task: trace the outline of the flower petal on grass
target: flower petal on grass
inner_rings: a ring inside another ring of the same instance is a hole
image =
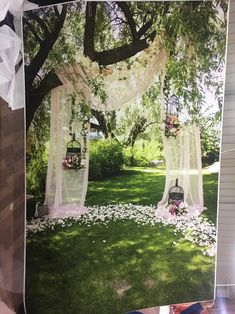
[[[132,220],[136,222],[138,226],[143,225],[147,225],[156,226],[160,224],[164,226],[172,225],[174,228],[173,232],[179,236],[181,233],[182,237],[178,241],[185,239],[189,241],[193,244],[197,244],[202,247],[202,253],[209,256],[214,256],[216,252],[216,230],[215,225],[206,218],[201,216],[187,217],[183,215],[165,218],[160,215],[156,215],[156,207],[152,205],[135,205],[130,203],[128,204],[110,204],[106,206],[97,206],[88,207],[88,212],[79,217],[53,218],[46,217],[33,219],[27,222],[26,230],[28,234],[34,234],[49,229],[55,230],[58,226],[62,228],[68,228],[75,223],[84,224],[90,227],[93,225],[101,224],[107,227],[107,223],[113,221],[121,221]],[[178,244],[175,240],[172,244]],[[107,240],[102,240],[104,244]]]

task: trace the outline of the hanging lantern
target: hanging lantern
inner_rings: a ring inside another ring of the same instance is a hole
[[[178,185],[178,179],[176,179],[176,183],[175,186],[171,187],[169,191],[168,204],[166,208],[168,209],[170,214],[175,215],[179,215],[186,214],[188,211],[188,207],[184,202],[184,193],[183,188]]]
[[[168,138],[172,136],[172,137],[176,137],[179,133],[180,129],[180,124],[178,116],[179,108],[179,100],[178,98],[174,93],[167,102],[166,107],[166,119],[164,120],[165,126],[165,136]]]
[[[175,186],[171,187],[169,191],[169,193],[168,204],[172,204],[176,202],[176,201],[183,202],[184,200],[184,192],[183,188],[178,185],[178,179],[176,179],[176,183]]]
[[[77,170],[82,168],[81,163],[81,147],[80,143],[76,140],[75,139],[75,135],[73,132],[72,136],[72,140],[67,143],[66,148],[66,156],[63,162],[63,165],[65,169],[73,169]]]
[[[179,99],[174,93],[169,99],[167,102],[166,109],[166,114],[171,116],[173,115],[178,117],[179,105]]]

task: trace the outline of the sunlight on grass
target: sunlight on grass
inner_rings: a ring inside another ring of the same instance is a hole
[[[56,240],[61,240],[61,236],[60,236],[56,234],[56,235],[53,236],[53,239]]]
[[[125,167],[124,169],[127,171],[146,172],[144,173],[156,173],[160,175],[165,175],[165,167],[162,166],[157,168],[149,167]]]
[[[87,225],[74,223],[71,227],[62,228],[58,227],[53,230],[45,230],[39,234],[31,235],[27,240],[27,254],[26,299],[28,313],[39,314],[43,313],[58,314],[124,313],[125,311],[163,304],[183,302],[213,298],[214,288],[214,258],[202,254],[200,246],[181,238],[180,233],[175,234],[173,226],[164,226],[160,223],[153,226],[149,225],[140,225],[130,219],[123,221],[109,221],[106,225],[92,224]],[[132,168],[124,171],[117,177],[99,181],[89,182],[88,195],[85,205],[115,203],[154,204],[161,199],[164,188],[165,176],[164,169],[148,168]],[[215,222],[216,216],[217,194],[217,174],[210,174],[204,171],[204,192],[205,206],[209,209],[202,214]]]
[[[164,191],[165,179],[165,172],[164,167],[158,168],[149,168],[135,167],[133,168],[127,168],[119,175],[114,178],[107,179],[100,181],[90,181],[88,185],[88,191],[85,205],[103,205],[121,203],[146,204],[157,204],[161,199]],[[206,216],[215,223],[217,207],[217,189],[218,173],[210,173],[206,168],[203,172],[204,202],[208,210],[202,214]]]
[[[213,285],[207,285],[214,268],[213,258],[202,256],[198,247],[193,248],[186,240],[177,247],[173,243],[177,237],[173,232],[173,228],[169,226],[162,227],[158,226],[139,226],[133,221],[110,222],[107,226],[99,225],[94,225],[89,228],[82,225],[74,225],[66,229],[54,231],[56,242],[51,238],[52,232],[46,231],[37,236],[37,241],[29,241],[27,252],[27,308],[30,313],[38,314],[45,313],[45,308],[51,313],[93,313],[109,314],[113,312],[122,313],[131,309],[160,304],[165,304],[169,302],[177,302],[183,299],[190,300],[195,297],[199,299],[213,297]],[[177,291],[174,295],[168,291]],[[65,298],[61,301],[61,292]],[[188,289],[184,289],[186,282]],[[37,301],[40,295],[40,302]],[[72,237],[68,239],[67,235]],[[206,286],[206,290],[202,287]]]
[[[123,171],[120,175],[113,178],[100,181],[90,181],[88,185],[88,191],[85,205],[97,205],[101,204],[105,205],[111,203],[111,204],[120,203],[148,204],[156,204],[160,200],[160,196],[163,192],[165,179],[164,175],[165,171],[154,168],[140,168],[136,167]]]

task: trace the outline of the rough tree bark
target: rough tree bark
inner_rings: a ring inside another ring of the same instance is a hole
[[[56,8],[55,10],[57,11],[58,17],[53,29],[49,33],[49,30],[44,29],[45,39],[43,40],[39,39],[40,48],[38,52],[35,56],[31,61],[30,64],[25,66],[25,79],[26,101],[26,129],[28,130],[34,115],[37,109],[41,103],[44,98],[50,90],[62,84],[61,83],[56,74],[52,71],[47,74],[40,82],[35,88],[34,81],[38,73],[42,67],[46,60],[57,39],[62,28],[66,17],[67,7],[64,5],[61,12],[60,15]],[[46,24],[44,27],[46,28]]]
[[[152,25],[152,21],[149,21],[141,27],[137,33],[135,22],[131,14],[129,7],[126,2],[117,2],[127,18],[127,22],[131,30],[132,38],[132,42],[113,49],[107,50],[100,52],[95,51],[94,46],[94,42],[95,22],[97,2],[88,2],[87,6],[86,15],[85,31],[84,42],[84,55],[89,57],[92,61],[96,61],[101,65],[105,66],[119,62],[128,58],[143,50],[148,47],[147,39],[153,40],[157,33],[154,30],[148,37],[147,35],[144,39],[140,39],[149,29]]]

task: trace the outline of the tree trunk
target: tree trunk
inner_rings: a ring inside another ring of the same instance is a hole
[[[131,167],[134,167],[134,151],[133,153],[134,146],[134,142],[133,145],[131,147],[131,151],[130,164]]]

